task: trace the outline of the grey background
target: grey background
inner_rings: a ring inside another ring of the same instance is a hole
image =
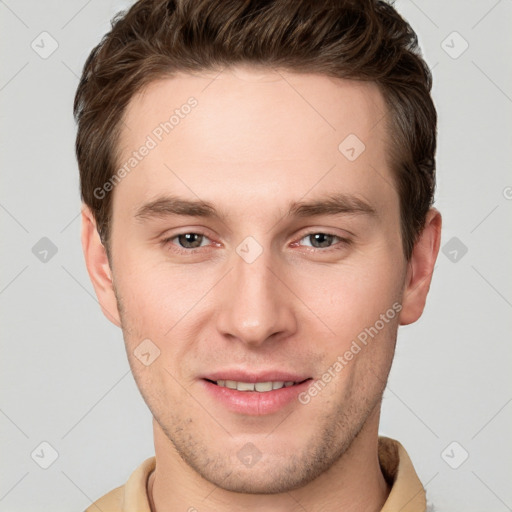
[[[80,244],[78,173],[74,153],[75,126],[72,117],[72,100],[86,56],[109,28],[112,15],[132,2],[88,0],[35,2],[9,0],[0,2],[0,32],[2,59],[0,74],[0,154],[1,162],[0,217],[2,235],[0,294],[2,345],[0,359],[0,420],[1,444],[0,511],[80,511],[104,493],[124,483],[134,468],[153,453],[151,418],[130,374],[120,331],[103,318],[87,275]],[[434,72],[434,96],[439,115],[438,186],[436,205],[444,215],[443,240],[426,311],[418,323],[400,329],[396,357],[383,404],[381,433],[400,440],[408,451],[437,511],[512,511],[512,388],[510,379],[512,314],[511,241],[512,177],[511,173],[512,73],[510,64],[512,7],[511,0],[452,1],[398,0],[396,6],[418,33],[425,57]],[[30,46],[34,40],[39,52],[51,50],[51,38],[39,35],[46,30],[59,46],[45,59]],[[58,252],[44,254],[44,236],[51,240]],[[46,470],[39,465],[51,462],[52,449],[40,443],[47,441],[59,456]]]

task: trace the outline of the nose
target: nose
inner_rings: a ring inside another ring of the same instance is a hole
[[[219,291],[222,295],[217,315],[217,329],[223,335],[237,340],[251,347],[258,347],[271,338],[273,341],[288,337],[296,331],[297,325],[294,307],[294,296],[290,289],[282,265],[273,260],[269,250],[265,250],[255,261],[249,263],[236,253],[233,254],[233,267],[224,280]]]

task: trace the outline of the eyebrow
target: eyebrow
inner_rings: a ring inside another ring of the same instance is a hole
[[[356,196],[338,193],[310,201],[295,201],[290,204],[286,216],[303,218],[324,215],[353,214],[363,214],[376,217],[378,213],[370,204]],[[225,219],[225,215],[220,212],[210,203],[206,201],[185,199],[177,196],[165,196],[144,204],[135,212],[135,218],[141,221],[156,218],[165,218],[171,216],[187,216]]]

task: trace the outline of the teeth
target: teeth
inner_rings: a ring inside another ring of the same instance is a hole
[[[258,383],[254,383],[254,390],[260,392],[267,392],[272,390],[273,388],[273,383],[271,382],[262,382]]]
[[[255,387],[255,384],[253,383],[249,383],[237,382],[236,387],[237,390],[240,391],[254,391]]]
[[[282,382],[284,381],[249,383],[226,380],[216,380],[217,385],[231,389],[235,389],[239,391],[249,391],[266,392],[282,388],[283,387],[289,387],[295,384],[293,381]]]

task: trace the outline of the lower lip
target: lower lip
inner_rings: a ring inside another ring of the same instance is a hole
[[[202,382],[206,389],[214,399],[221,403],[230,411],[243,414],[255,416],[271,414],[278,411],[294,401],[298,402],[297,395],[306,390],[313,380],[309,379],[299,384],[266,392],[250,391],[240,391],[217,385],[203,378]]]

